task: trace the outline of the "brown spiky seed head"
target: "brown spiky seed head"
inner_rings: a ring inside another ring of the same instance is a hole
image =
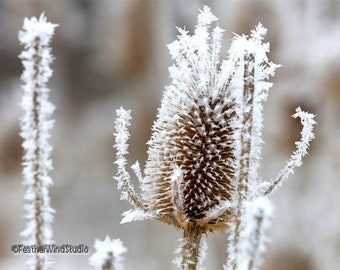
[[[228,203],[232,194],[230,182],[233,176],[231,135],[232,131],[229,124],[233,109],[228,87],[231,67],[219,62],[219,53],[221,46],[223,30],[217,26],[210,31],[211,23],[218,20],[206,6],[199,16],[194,36],[190,36],[186,30],[178,29],[180,33],[177,40],[168,45],[174,64],[169,68],[172,84],[166,88],[149,143],[148,158],[145,169],[145,178],[142,187],[144,200],[146,204],[147,211],[160,220],[180,228],[186,228],[190,223],[201,224],[203,231],[212,231],[225,228],[228,214]]]
[[[220,215],[216,216],[211,212],[218,211],[226,201],[230,200],[230,180],[233,174],[230,164],[232,157],[232,152],[230,144],[230,135],[231,131],[227,124],[230,118],[230,104],[223,99],[214,99],[210,98],[204,106],[198,99],[192,99],[190,108],[179,108],[180,104],[170,104],[170,111],[175,112],[166,121],[160,119],[155,123],[154,134],[150,141],[149,158],[146,167],[147,198],[149,211],[156,213],[158,218],[163,221],[181,228],[187,226],[188,222],[203,223],[207,230],[213,231],[217,228],[222,228],[226,227],[225,211],[220,210]]]

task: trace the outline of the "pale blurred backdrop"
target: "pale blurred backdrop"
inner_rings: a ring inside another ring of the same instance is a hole
[[[199,9],[208,4],[219,19],[219,25],[226,30],[223,55],[226,55],[233,33],[246,34],[260,21],[268,30],[267,39],[271,45],[270,59],[283,65],[272,80],[275,83],[265,107],[264,147],[261,174],[264,179],[273,178],[289,157],[299,136],[300,123],[290,117],[298,105],[317,115],[316,137],[303,167],[298,169],[293,177],[273,196],[275,214],[269,234],[271,240],[265,259],[264,270],[335,270],[340,268],[340,44],[340,1],[332,0],[239,1],[158,0],[0,0],[0,239],[0,269],[23,269],[27,256],[11,254],[10,246],[21,242],[20,232],[25,228],[22,209],[24,191],[21,174],[21,141],[18,120],[22,112],[18,105],[22,92],[20,88],[21,63],[17,56],[22,51],[16,36],[24,17],[37,16],[44,11],[49,21],[59,24],[52,43],[55,60],[53,64],[54,74],[49,84],[52,90],[51,100],[57,107],[53,117],[56,121],[52,134],[54,170],[51,174],[55,184],[50,191],[52,207],[57,211],[54,223],[54,238],[57,244],[84,244],[93,248],[95,238],[120,238],[128,249],[124,264],[127,270],[176,269],[172,262],[181,232],[154,220],[120,225],[121,213],[130,209],[130,204],[119,200],[119,193],[112,177],[115,172],[113,144],[113,123],[115,110],[121,106],[132,109],[132,120],[129,162],[137,160],[144,164],[146,156],[146,145],[164,87],[170,83],[167,69],[171,62],[166,45],[177,37],[175,26],[184,26],[192,32]],[[209,247],[206,268],[210,270],[221,269],[226,260],[226,234],[219,233],[208,237]],[[53,256],[55,263],[54,269],[90,269],[87,255],[61,256]]]

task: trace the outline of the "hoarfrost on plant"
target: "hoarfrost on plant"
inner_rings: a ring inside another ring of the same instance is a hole
[[[94,246],[96,251],[89,259],[89,264],[99,270],[105,269],[109,269],[122,270],[123,268],[122,262],[123,260],[123,254],[127,252],[126,246],[124,248],[123,242],[119,239],[115,239],[111,240],[109,236],[106,236],[105,240],[103,241],[96,239]],[[107,267],[110,266],[110,268]]]

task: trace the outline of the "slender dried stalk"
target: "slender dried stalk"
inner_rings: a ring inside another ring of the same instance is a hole
[[[182,247],[182,269],[185,270],[196,270],[198,266],[199,263],[200,243],[202,236],[202,232],[203,234],[202,228],[199,226],[194,222],[193,222],[188,225],[188,227],[184,229],[183,235],[183,239],[184,243]]]
[[[233,218],[234,226],[234,237],[232,241],[235,255],[239,253],[240,237],[241,239],[242,221],[244,204],[247,198],[247,194],[249,193],[250,169],[252,165],[252,160],[250,160],[250,155],[252,147],[253,114],[254,100],[254,77],[255,69],[254,56],[251,54],[247,55],[245,51],[243,62],[243,82],[244,80],[241,103],[239,104],[242,109],[241,113],[238,117],[242,123],[240,133],[240,140],[241,148],[240,159],[238,162],[239,166],[238,173],[239,171],[237,190],[236,190],[238,201],[235,214]],[[237,258],[235,257],[231,264],[232,269],[234,270],[238,268],[237,263]]]
[[[286,165],[279,173],[276,177],[274,181],[271,181],[268,187],[263,193],[263,195],[269,195],[273,193],[284,181],[288,179],[289,175],[294,172],[295,167],[299,167],[302,165],[302,161],[303,157],[309,153],[307,152],[310,142],[315,138],[315,134],[313,132],[313,128],[316,123],[314,119],[315,115],[307,112],[302,111],[300,107],[298,107],[295,114],[291,117],[295,118],[299,117],[301,121],[303,127],[301,132],[301,137],[300,141],[296,142],[295,141],[296,149],[291,156]]]
[[[49,45],[51,37],[53,36],[55,25],[47,22],[46,17],[42,14],[39,19],[34,18],[24,20],[23,30],[19,31],[19,39],[21,43],[25,45],[25,49],[20,55],[24,67],[24,71],[21,77],[24,83],[22,87],[24,91],[21,105],[25,112],[21,120],[21,135],[24,140],[22,145],[25,151],[23,158],[23,184],[28,187],[24,197],[26,201],[24,208],[27,212],[25,216],[28,220],[26,228],[21,234],[25,237],[29,237],[29,244],[35,244],[39,249],[42,245],[52,243],[52,224],[54,211],[50,206],[50,199],[48,193],[48,187],[53,183],[48,173],[52,168],[51,152],[52,148],[48,141],[50,136],[48,131],[53,127],[53,122],[49,118],[55,108],[48,100],[50,90],[45,85],[53,73],[49,66],[53,59]],[[49,268],[50,264],[49,258],[43,253],[36,252],[33,257],[28,260],[27,264],[31,269],[40,270]]]
[[[256,265],[256,258],[259,252],[260,247],[261,235],[261,230],[263,226],[264,217],[264,213],[263,212],[259,215],[255,217],[256,223],[256,229],[254,235],[254,241],[253,245],[254,247],[251,251],[251,255],[249,259],[249,264],[248,268],[249,270],[254,269],[254,268]]]

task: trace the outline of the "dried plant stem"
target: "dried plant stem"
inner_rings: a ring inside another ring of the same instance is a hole
[[[241,118],[242,126],[240,134],[241,144],[241,152],[239,166],[239,173],[237,191],[238,203],[234,218],[233,244],[234,254],[239,254],[239,246],[241,241],[242,221],[244,203],[246,199],[249,189],[251,159],[252,137],[253,119],[254,87],[254,77],[255,69],[254,56],[245,54],[244,59],[244,72],[243,79],[244,77],[243,96],[243,105],[242,103],[243,110]],[[231,264],[231,269],[236,270],[238,267],[237,263],[238,261],[235,256]]]
[[[34,209],[34,218],[36,225],[36,231],[34,235],[34,241],[37,246],[42,246],[44,242],[43,236],[44,234],[43,229],[43,225],[44,219],[42,216],[42,209],[44,205],[45,201],[41,193],[42,189],[42,181],[41,169],[40,163],[35,161],[41,160],[41,150],[39,147],[34,150],[34,157],[32,158],[32,162],[34,165],[33,173],[34,172],[33,178],[34,182],[33,181],[34,202],[33,201]],[[39,130],[40,122],[38,109],[41,105],[39,104],[38,97],[39,95],[37,90],[39,86],[38,87],[38,83],[34,92],[33,101],[33,128],[38,131],[34,140],[37,146],[39,141],[40,134]],[[40,257],[39,253],[35,253],[36,261],[36,265],[34,269],[39,270],[43,269],[43,263]],[[38,69],[36,67],[34,76],[38,75]],[[38,61],[38,65],[40,64]]]
[[[313,126],[317,123],[314,119],[315,115],[307,112],[302,111],[300,107],[298,107],[295,114],[291,117],[295,118],[299,117],[301,121],[302,126],[301,137],[301,141],[295,142],[297,149],[293,153],[287,163],[285,167],[281,170],[276,178],[263,193],[263,195],[268,195],[272,194],[275,189],[279,186],[286,180],[288,179],[289,175],[294,172],[295,167],[300,167],[302,164],[302,158],[308,153],[307,150],[309,146],[310,141],[314,139],[315,136],[313,132]]]
[[[104,264],[102,266],[101,270],[113,270],[114,268],[113,264],[114,258],[113,254],[114,253],[110,252],[108,253],[108,257]]]
[[[104,241],[96,239],[94,245],[95,251],[89,259],[89,264],[98,270],[123,270],[123,266],[122,262],[123,258],[122,254],[126,253],[127,249],[123,245],[122,241],[119,239],[115,239],[111,240],[107,235]]]
[[[197,225],[196,221],[191,223],[189,223],[188,227],[184,229],[183,240],[184,240],[184,244],[183,244],[181,253],[182,255],[182,269],[185,270],[196,270],[199,263],[200,254],[200,243],[202,236],[203,231],[201,227]]]
[[[34,207],[35,219],[37,223],[37,229],[35,235],[36,244],[39,246],[42,245],[43,241],[41,238],[43,234],[42,231],[42,225],[43,219],[40,218],[42,212],[41,210],[43,206],[44,201],[41,195],[41,189],[42,177],[41,173],[42,169],[39,162],[36,162],[42,159],[41,154],[42,149],[39,147],[37,147],[34,152],[34,157],[32,158],[32,162],[34,165],[33,173],[34,171],[34,179],[33,188],[35,195]],[[36,45],[34,48],[36,53],[33,57],[36,61],[34,67],[34,72],[32,80],[36,82],[34,89],[33,96],[33,106],[32,111],[33,117],[32,128],[37,131],[34,139],[35,145],[39,146],[40,136],[41,132],[39,127],[41,126],[41,122],[39,113],[39,109],[42,106],[39,101],[39,94],[41,90],[41,86],[39,85],[37,76],[39,75],[39,67],[41,64],[41,58],[39,54],[39,50],[38,45],[40,43],[40,39],[38,36],[35,41]]]
[[[242,144],[241,156],[239,186],[239,191],[243,194],[239,194],[239,199],[244,199],[245,194],[248,193],[248,183],[249,181],[251,161],[250,158],[252,146],[252,139],[253,119],[254,87],[254,59],[253,55],[245,55],[244,60],[244,76],[243,99],[243,116],[241,136],[241,146]]]
[[[43,13],[38,19],[34,17],[30,19],[25,18],[22,30],[19,31],[19,41],[24,45],[24,49],[19,56],[22,61],[24,70],[21,78],[23,82],[23,94],[21,106],[24,110],[24,114],[20,121],[24,153],[23,158],[23,183],[27,188],[24,198],[26,201],[24,208],[27,213],[24,217],[27,219],[26,228],[20,235],[28,238],[27,243],[36,245],[39,248],[44,245],[53,243],[52,237],[53,235],[52,229],[53,215],[55,211],[50,206],[49,187],[53,182],[48,173],[53,169],[51,155],[52,147],[49,143],[50,136],[49,131],[53,126],[54,121],[50,119],[55,107],[48,101],[50,89],[46,85],[52,74],[50,66],[53,60],[49,45],[55,29],[56,25],[46,21],[46,18]],[[36,252],[27,261],[28,269],[41,270],[49,269],[52,263],[46,253]]]
[[[124,191],[126,192],[128,197],[136,208],[141,209],[145,211],[143,204],[139,197],[135,191],[131,183],[129,174],[125,171],[125,168],[118,168],[122,170],[121,176],[120,176],[122,180],[123,186]]]
[[[32,58],[34,61],[33,71],[31,80],[34,82],[33,93],[32,119],[31,126],[32,130],[36,131],[32,139],[35,146],[34,154],[25,162],[32,164],[32,189],[34,196],[32,203],[33,207],[34,219],[36,229],[33,236],[34,242],[38,247],[42,246],[45,242],[44,231],[44,216],[43,209],[45,204],[48,204],[42,194],[43,190],[45,189],[43,179],[44,177],[43,172],[45,172],[44,164],[41,163],[43,153],[44,149],[42,149],[40,144],[42,131],[41,132],[42,120],[40,111],[43,105],[41,103],[41,93],[43,87],[39,81],[39,77],[42,72],[40,67],[42,66],[41,49],[39,46],[40,42],[40,37],[36,37],[34,43],[34,54]],[[35,253],[35,270],[39,270],[43,269],[45,264],[43,258],[39,253]]]
[[[121,199],[125,199],[129,200],[136,208],[141,209],[145,211],[143,204],[138,195],[135,191],[133,186],[131,182],[131,178],[129,173],[127,172],[126,167],[127,160],[125,156],[128,152],[128,146],[127,142],[130,136],[128,130],[128,126],[130,126],[131,115],[129,110],[125,110],[121,107],[117,112],[117,118],[115,122],[115,128],[116,132],[114,134],[116,142],[114,147],[117,151],[116,155],[117,157],[115,164],[117,164],[118,169],[116,178],[114,177],[118,182],[118,189],[123,189]],[[135,166],[137,177],[141,178],[141,174],[137,163]]]
[[[249,260],[249,264],[248,269],[250,270],[255,268],[256,266],[256,260],[260,251],[261,243],[261,231],[263,226],[264,218],[264,213],[262,210],[259,215],[255,217],[256,225],[256,229],[254,235],[252,252],[251,252]]]

